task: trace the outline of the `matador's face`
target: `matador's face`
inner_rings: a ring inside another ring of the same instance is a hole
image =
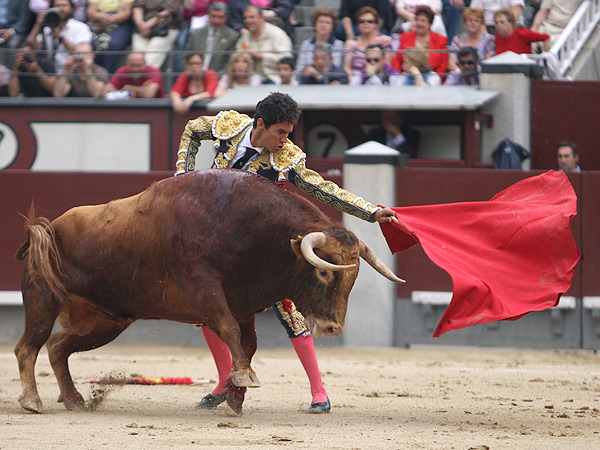
[[[289,122],[280,122],[263,129],[262,135],[263,139],[263,145],[270,153],[276,153],[283,149],[283,147],[287,140],[289,135],[293,130],[294,125]]]

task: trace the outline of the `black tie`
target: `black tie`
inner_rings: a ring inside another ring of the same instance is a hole
[[[241,169],[248,162],[250,158],[257,154],[258,152],[252,148],[246,148],[246,151],[243,157],[240,158],[232,167],[236,169]]]

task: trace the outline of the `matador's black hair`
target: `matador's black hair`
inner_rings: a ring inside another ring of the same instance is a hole
[[[256,123],[259,118],[263,119],[266,128],[268,128],[274,124],[284,122],[288,122],[292,124],[296,124],[301,112],[296,101],[292,99],[289,95],[279,92],[271,93],[257,104],[254,116],[255,120],[253,126],[256,127]]]

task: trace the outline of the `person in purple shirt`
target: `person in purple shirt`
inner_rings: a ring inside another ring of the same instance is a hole
[[[480,67],[478,64],[478,51],[473,47],[464,47],[458,51],[457,55],[458,59],[458,66],[459,68],[451,72],[448,76],[444,84],[446,85],[479,86],[479,75]]]
[[[385,62],[385,52],[382,46],[377,44],[373,44],[368,46],[365,51],[366,61],[365,67],[358,70],[355,70],[350,81],[350,85],[391,85],[395,86],[403,84],[403,78],[397,70]]]

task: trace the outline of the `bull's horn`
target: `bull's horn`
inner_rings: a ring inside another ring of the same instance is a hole
[[[335,271],[339,271],[349,269],[355,267],[355,264],[347,265],[336,265],[322,259],[315,254],[314,249],[322,247],[326,244],[327,236],[322,232],[311,232],[304,237],[301,242],[301,252],[305,259],[312,265],[320,269]]]
[[[362,241],[360,241],[360,256],[370,265],[378,272],[385,277],[390,280],[397,283],[405,283],[406,281],[396,276]]]

